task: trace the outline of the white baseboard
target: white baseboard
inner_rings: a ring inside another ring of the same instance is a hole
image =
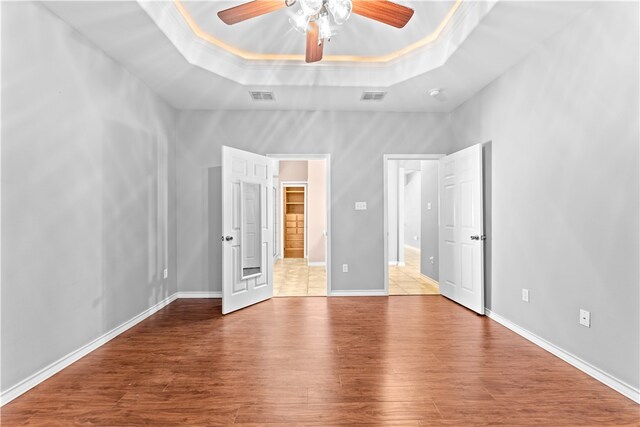
[[[433,285],[439,287],[439,282],[432,278],[428,276],[421,273],[421,277],[428,281]]]
[[[331,291],[330,296],[383,296],[388,296],[384,289],[376,289],[374,290],[337,290]]]
[[[311,267],[322,267],[326,266],[326,263],[324,262],[308,262],[308,266]]]
[[[389,265],[392,266],[396,266],[403,267],[405,266],[405,262],[391,261],[389,261]]]
[[[57,373],[114,338],[152,315],[172,302],[176,300],[178,294],[174,294],[168,297],[127,321],[85,345],[61,358],[15,385],[4,391],[0,395],[0,406],[3,406]]]
[[[183,292],[178,292],[176,297],[181,299],[184,298],[222,298],[222,292],[219,291],[215,292],[201,292],[189,291],[185,291]]]
[[[546,340],[521,327],[501,316],[485,308],[485,314],[491,319],[497,322],[540,347],[575,367],[616,391],[634,401],[640,404],[640,390],[606,373],[594,366],[574,355],[560,348]]]

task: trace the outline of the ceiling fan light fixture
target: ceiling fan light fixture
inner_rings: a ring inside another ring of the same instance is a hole
[[[321,9],[323,5],[323,0],[299,0],[300,6],[302,11],[306,16],[310,17],[316,15]]]
[[[348,20],[351,14],[352,10],[352,0],[328,0],[327,4],[328,8],[332,15],[336,24],[341,25]]]
[[[403,28],[414,14],[414,10],[389,0],[357,0],[356,4],[353,0],[252,0],[245,3],[217,12],[218,17],[227,25],[231,25],[286,8],[298,3],[300,4],[300,10],[290,15],[288,20],[296,31],[305,34],[306,43],[305,63],[312,63],[322,60],[324,45],[335,33],[336,26],[342,24],[347,21],[352,13],[398,28]]]
[[[328,14],[324,13],[325,14],[321,14],[317,21],[319,29],[319,39],[330,39],[332,35],[332,31]]]
[[[295,30],[303,34],[305,34],[307,30],[310,21],[310,17],[304,14],[303,10],[298,10],[297,13],[289,18],[289,22]]]

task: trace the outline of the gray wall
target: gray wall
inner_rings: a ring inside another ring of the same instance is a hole
[[[220,166],[207,168],[207,196],[206,200],[207,206],[207,221],[208,251],[206,255],[209,262],[205,263],[205,267],[207,270],[207,289],[211,289],[217,283],[221,283],[222,277],[222,272],[220,268],[222,256],[222,247],[220,238],[223,234],[222,229],[222,210],[221,206],[222,194],[222,170]]]
[[[331,153],[332,198],[330,202],[332,234],[332,285],[335,290],[383,289],[383,153],[440,153],[449,151],[452,135],[447,114],[424,114],[269,111],[226,112],[222,111],[184,111],[179,114],[177,133],[178,284],[180,291],[220,291],[219,260],[209,259],[208,251],[207,175],[204,170],[220,165],[220,148],[223,144],[258,153]],[[354,211],[355,201],[367,201],[367,211]],[[349,273],[341,273],[342,263],[349,263]],[[210,263],[216,263],[215,268],[210,268]]]
[[[174,200],[174,112],[144,85],[46,10],[32,3],[2,2],[2,17],[2,218],[1,387],[4,391],[58,359],[77,349],[176,292]],[[164,264],[169,267],[169,280],[162,279]]]
[[[439,280],[438,269],[439,258],[438,253],[439,242],[438,241],[439,234],[438,213],[439,206],[438,185],[438,160],[423,160],[421,163],[421,226],[421,273],[435,280]],[[427,209],[430,202],[432,209]],[[431,263],[430,257],[433,257],[433,263]]]
[[[491,185],[492,249],[490,264],[492,275],[486,305],[493,311],[634,387],[639,387],[640,334],[639,293],[639,210],[638,3],[608,3],[599,5],[542,45],[531,55],[455,111],[453,121],[459,148],[480,142],[492,141],[485,149],[485,162],[490,148]],[[592,312],[592,326],[589,330],[577,322],[580,307]],[[530,303],[521,302],[521,288],[530,289]]]

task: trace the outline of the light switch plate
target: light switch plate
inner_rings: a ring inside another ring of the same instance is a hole
[[[347,273],[348,271],[348,264],[343,264],[342,267],[342,271],[343,273]]]
[[[432,208],[432,206],[430,202],[428,202],[427,205],[427,210],[431,210]]]
[[[522,291],[522,300],[525,302],[529,302],[529,290],[523,288]]]
[[[366,210],[367,208],[367,203],[365,202],[355,202],[355,210]]]
[[[163,272],[163,278],[166,279],[168,278],[168,269],[164,269]]]

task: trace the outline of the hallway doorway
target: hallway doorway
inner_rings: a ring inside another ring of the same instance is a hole
[[[438,157],[426,155],[385,155],[385,254],[386,264],[385,285],[390,295],[439,295],[438,272]]]

